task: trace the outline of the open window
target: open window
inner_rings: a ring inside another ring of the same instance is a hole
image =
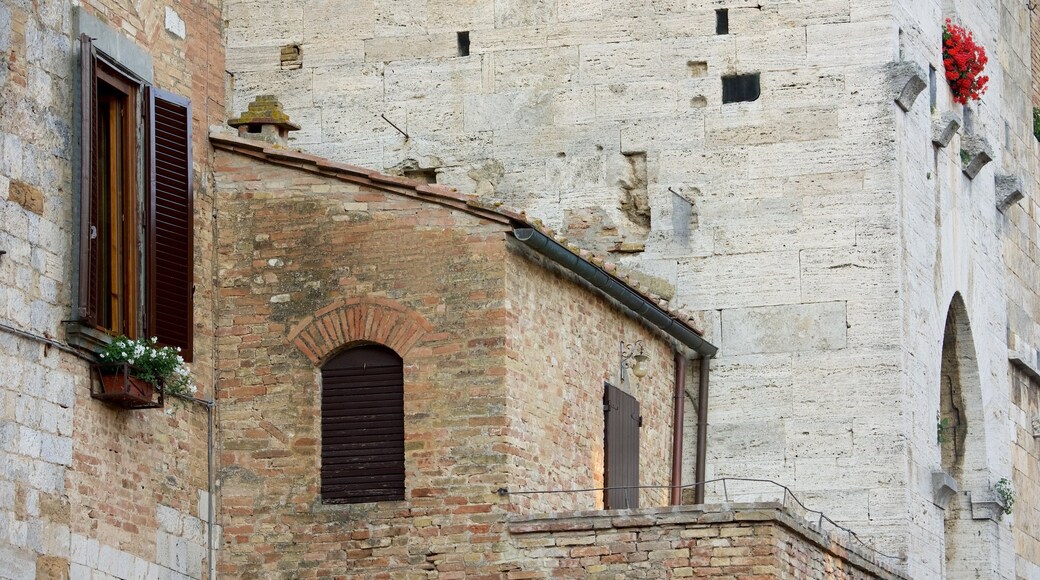
[[[108,335],[156,336],[161,344],[180,347],[186,361],[192,358],[193,226],[191,148],[191,111],[188,99],[157,89],[120,67],[118,63],[95,48],[88,34],[81,35],[82,125],[79,272],[76,313],[79,325]]]

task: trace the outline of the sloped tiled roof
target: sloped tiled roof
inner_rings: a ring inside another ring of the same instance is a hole
[[[671,318],[701,337],[704,332],[696,327],[690,314],[674,307],[666,300],[652,293],[631,277],[619,271],[617,265],[587,251],[573,246],[538,220],[528,218],[524,211],[498,204],[484,201],[475,196],[461,193],[451,187],[424,183],[402,177],[388,175],[360,167],[336,162],[298,151],[274,146],[268,143],[219,133],[210,133],[210,140],[215,149],[236,153],[276,165],[288,167],[433,203],[459,210],[484,219],[516,228],[533,228],[564,247],[578,257],[589,262],[663,311]]]

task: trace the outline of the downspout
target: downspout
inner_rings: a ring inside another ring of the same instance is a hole
[[[209,572],[208,578],[212,580],[216,579],[216,566],[214,538],[213,536],[215,527],[215,501],[214,432],[215,428],[214,417],[215,401],[180,395],[174,395],[180,398],[204,406],[207,414],[207,509],[207,557]]]
[[[696,459],[695,476],[696,482],[694,504],[704,504],[705,494],[706,464],[708,401],[710,358],[703,355],[700,359],[699,372],[698,399],[698,429]]]
[[[682,503],[682,491],[681,487],[684,421],[684,410],[686,382],[686,358],[677,348],[674,355],[675,363],[675,385],[674,394],[672,458],[671,489],[670,504],[674,506]]]

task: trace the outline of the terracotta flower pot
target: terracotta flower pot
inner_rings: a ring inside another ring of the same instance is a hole
[[[120,374],[102,375],[102,383],[104,386],[104,392],[108,394],[122,394],[148,401],[152,400],[154,393],[154,385],[135,376],[128,374],[126,375]]]
[[[129,364],[99,364],[94,366],[100,385],[100,390],[92,392],[92,397],[114,406],[131,409],[154,408],[163,406],[163,393],[154,384],[133,375]],[[157,390],[159,395],[156,400]]]

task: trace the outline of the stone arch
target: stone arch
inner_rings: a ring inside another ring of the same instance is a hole
[[[430,323],[417,312],[393,300],[379,297],[351,298],[334,302],[318,310],[295,326],[289,335],[289,339],[314,365],[319,365],[346,345],[359,342],[379,343],[392,349],[403,358],[414,347],[421,342],[432,329]]]
[[[947,313],[943,337],[940,378],[939,435],[942,470],[954,481],[959,493],[954,494],[945,509],[944,517],[945,579],[988,577],[988,559],[984,549],[980,547],[980,539],[987,536],[986,521],[975,516],[980,493],[988,491],[990,486],[986,455],[986,442],[981,377],[968,312],[962,296],[958,293],[952,297]]]

